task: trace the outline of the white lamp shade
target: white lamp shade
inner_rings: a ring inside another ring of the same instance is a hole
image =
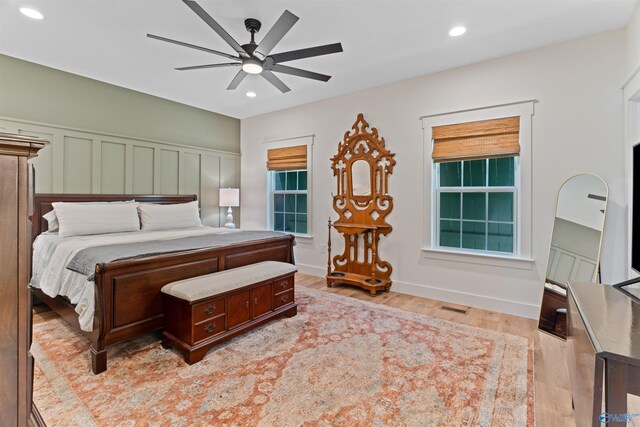
[[[239,189],[235,188],[219,188],[219,206],[230,207],[239,207]]]

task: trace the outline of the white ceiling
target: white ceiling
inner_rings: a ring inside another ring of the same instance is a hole
[[[242,45],[250,40],[242,21],[251,16],[262,21],[263,28],[256,38],[258,42],[286,8],[301,18],[271,53],[337,42],[342,42],[344,53],[288,62],[288,65],[332,75],[332,79],[326,83],[281,74],[277,74],[293,91],[283,94],[259,76],[250,76],[234,91],[224,90],[237,72],[237,68],[174,71],[174,67],[229,61],[225,58],[146,38],[148,32],[234,54],[233,50],[180,0],[0,0],[0,53],[238,118],[244,118],[488,59],[623,27],[627,22],[638,0],[351,0],[347,1],[321,0],[198,0],[200,4]],[[31,20],[17,12],[21,6],[34,7],[45,15],[42,21]],[[448,36],[448,30],[459,23],[468,26],[467,34],[455,39]],[[244,95],[250,89],[259,95],[252,100]]]

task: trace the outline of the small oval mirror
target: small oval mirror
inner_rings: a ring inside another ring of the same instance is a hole
[[[369,163],[363,160],[357,160],[351,164],[352,196],[371,196],[371,176]]]

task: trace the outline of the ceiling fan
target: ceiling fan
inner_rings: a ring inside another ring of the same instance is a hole
[[[245,26],[251,35],[251,42],[241,45],[226,32],[202,7],[192,0],[181,0],[227,43],[236,52],[237,56],[195,45],[147,33],[147,37],[158,40],[206,52],[225,57],[237,62],[199,65],[175,68],[182,71],[211,68],[232,67],[242,67],[228,86],[227,90],[236,89],[248,74],[259,74],[283,93],[290,91],[289,87],[272,72],[277,72],[327,82],[331,76],[284,65],[280,63],[306,58],[342,52],[341,43],[337,43],[284,52],[271,55],[271,51],[293,26],[300,19],[286,9],[259,44],[255,42],[255,34],[261,29],[261,21],[251,18],[245,20]]]

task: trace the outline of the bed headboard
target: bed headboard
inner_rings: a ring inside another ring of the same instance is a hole
[[[53,210],[52,203],[57,202],[101,202],[120,201],[135,200],[141,202],[164,204],[168,204],[185,203],[197,200],[197,195],[145,195],[123,194],[73,194],[51,193],[36,193],[34,197],[34,202],[33,213],[31,217],[32,227],[32,239],[34,239],[41,233],[47,231],[48,227],[48,223],[42,216]]]

